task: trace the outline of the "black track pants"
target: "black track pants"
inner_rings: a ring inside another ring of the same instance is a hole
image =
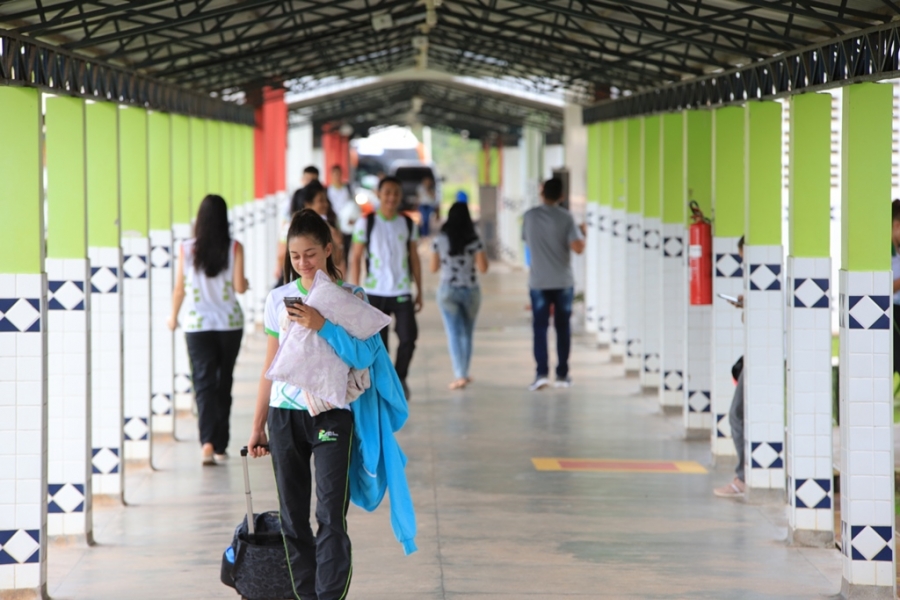
[[[386,297],[369,295],[370,304],[387,315],[395,317],[395,328],[399,341],[395,362],[395,369],[400,380],[405,383],[416,344],[418,333],[415,310],[415,304],[411,295],[407,295],[396,297]],[[388,326],[380,332],[386,349],[388,348]]]
[[[314,417],[304,410],[270,408],[268,416],[269,441],[279,498],[281,522],[285,545],[297,597],[301,600],[341,600],[346,598],[352,573],[350,540],[347,533],[346,516],[349,503],[349,471],[351,442],[353,433],[353,416],[350,410],[334,409]],[[317,531],[314,538],[310,524],[311,482],[310,457],[315,463]]]

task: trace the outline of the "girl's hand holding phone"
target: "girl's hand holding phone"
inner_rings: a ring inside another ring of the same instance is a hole
[[[302,326],[315,331],[320,331],[326,322],[323,316],[314,308],[304,304],[294,304],[286,308],[288,316],[290,320]]]

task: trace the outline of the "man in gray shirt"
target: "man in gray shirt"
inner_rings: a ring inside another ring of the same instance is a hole
[[[562,180],[554,178],[546,181],[543,185],[541,194],[542,204],[525,212],[523,224],[523,238],[530,252],[530,269],[529,284],[533,317],[533,350],[537,368],[535,381],[528,387],[532,392],[550,386],[548,358],[547,333],[552,305],[556,332],[558,360],[555,387],[571,387],[571,379],[568,373],[568,361],[571,343],[570,323],[574,293],[574,279],[571,266],[571,251],[582,254],[585,244],[582,231],[577,227],[571,214],[559,204],[563,194]]]

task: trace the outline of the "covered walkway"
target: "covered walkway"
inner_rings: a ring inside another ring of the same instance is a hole
[[[376,600],[571,598],[576,599],[619,598],[814,598],[838,593],[841,573],[839,551],[786,546],[787,522],[784,504],[751,505],[713,498],[710,488],[730,478],[732,463],[711,467],[709,441],[684,441],[682,418],[663,415],[656,395],[641,394],[638,379],[624,377],[622,363],[614,363],[585,336],[578,339],[573,354],[574,388],[534,394],[525,391],[532,368],[524,273],[495,268],[484,280],[486,297],[476,338],[473,387],[457,394],[445,390],[451,375],[443,331],[434,302],[426,305],[419,348],[413,363],[411,419],[400,437],[411,462],[407,470],[417,511],[419,552],[405,558],[391,533],[387,505],[370,515],[352,506],[348,520],[354,545],[354,578],[349,598]],[[49,546],[48,592],[55,600],[134,600],[168,598],[235,598],[233,591],[218,583],[218,561],[243,510],[241,470],[237,459],[222,467],[201,468],[194,443],[161,442],[156,447],[158,471],[127,471],[127,508],[117,504],[94,506],[95,548],[57,540]],[[613,473],[537,471],[532,458],[696,460],[708,473]],[[247,339],[236,375],[236,406],[231,420],[236,449],[246,435],[262,356],[262,334]],[[256,509],[275,507],[275,490],[267,458],[251,464]],[[195,438],[194,420],[187,415],[178,420],[179,437]]]

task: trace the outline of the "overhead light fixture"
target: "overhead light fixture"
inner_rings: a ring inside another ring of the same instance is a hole
[[[380,31],[392,28],[394,24],[390,13],[380,13],[372,16],[372,26],[375,31]]]

